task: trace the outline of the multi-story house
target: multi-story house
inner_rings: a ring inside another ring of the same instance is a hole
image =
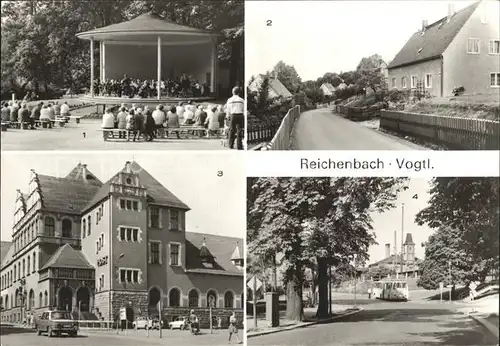
[[[324,96],[330,97],[334,95],[335,93],[335,89],[332,84],[328,83],[323,83],[320,87],[320,88],[322,91]]]
[[[273,76],[267,76],[269,82],[268,93],[268,98],[271,99],[283,98],[284,99],[290,99],[294,97],[291,93],[276,76],[272,75]],[[266,76],[262,74],[260,74],[248,85],[248,89],[252,92],[259,92],[262,84]]]
[[[453,96],[453,88],[464,87],[466,94],[498,94],[500,86],[500,16],[500,3],[496,1],[487,1],[483,0],[456,12],[453,5],[449,5],[447,16],[429,25],[427,21],[423,21],[421,30],[414,33],[388,66],[389,76],[388,80],[389,88],[394,88],[402,90],[421,90],[432,96],[439,97]]]
[[[104,184],[81,163],[64,178],[45,176],[32,171],[28,195],[18,191],[14,216],[13,241],[1,264],[2,321],[20,322],[49,308],[59,308],[73,311],[75,318],[117,320],[121,308],[130,308],[134,314],[154,316],[161,312],[162,318],[169,319],[188,314],[189,309],[197,309],[203,326],[209,323],[207,309],[210,303],[218,316],[227,316],[234,310],[241,314],[243,301],[243,254],[242,239],[197,233],[186,232],[185,221],[189,207],[180,200],[135,162],[127,162],[126,166]]]

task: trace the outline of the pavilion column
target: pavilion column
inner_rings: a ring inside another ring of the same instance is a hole
[[[92,37],[90,40],[90,65],[91,63],[90,70],[91,68],[90,75],[91,73],[90,80],[90,93],[93,98],[94,94],[94,40]]]
[[[102,49],[101,53],[102,65],[102,71],[101,80],[105,80],[106,78],[106,45],[104,41],[102,41]]]
[[[99,41],[99,78],[102,82],[103,78],[103,42],[101,41]]]
[[[157,41],[157,99],[160,100],[161,96],[161,85],[162,65],[162,49],[161,47],[162,43],[161,36],[158,36]]]
[[[211,73],[210,90],[213,95],[217,95],[217,80],[216,76],[217,70],[217,40],[213,38],[212,44],[211,65]]]

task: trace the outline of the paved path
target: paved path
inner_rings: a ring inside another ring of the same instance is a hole
[[[195,336],[187,331],[177,331],[163,330],[163,339],[159,339],[158,331],[151,332],[148,338],[145,331],[139,331],[139,334],[130,330],[127,335],[122,334],[117,336],[115,332],[95,332],[81,331],[81,335],[76,338],[72,338],[64,336],[50,338],[45,335],[39,336],[33,331],[29,330],[16,330],[18,331],[8,332],[1,336],[1,345],[4,346],[94,346],[100,345],[111,346],[174,345],[178,346],[189,345],[197,346],[210,345],[217,346],[224,345],[228,345],[228,335],[225,330],[215,334],[209,334],[209,331],[202,331],[203,334]],[[234,339],[233,344],[237,344],[236,339]]]
[[[338,115],[334,114],[330,108],[322,108],[302,113],[296,124],[294,133],[295,141],[294,149],[299,150],[428,150],[425,148],[417,145],[400,138],[371,129],[360,124],[344,118]]]
[[[148,142],[144,141],[131,142],[121,141],[104,141],[102,134],[99,130],[101,121],[96,119],[82,119],[78,125],[73,120],[63,128],[57,127],[50,129],[37,128],[37,130],[30,130],[10,129],[5,132],[1,132],[1,144],[2,150],[18,150],[22,151],[27,150],[223,150],[228,148],[222,147],[220,139],[177,139],[174,137],[157,141]]]
[[[373,345],[384,346],[465,345],[495,345],[499,342],[483,327],[468,317],[453,311],[454,305],[437,304],[399,303],[381,302],[377,304],[364,305],[365,310],[359,313],[333,323],[323,324],[248,339],[248,345],[285,345],[304,346],[308,345],[321,346],[362,346]]]

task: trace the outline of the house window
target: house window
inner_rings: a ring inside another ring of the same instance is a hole
[[[156,228],[160,228],[160,217],[159,208],[157,207],[151,207],[150,210],[150,227]]]
[[[391,82],[392,84],[392,88],[396,88],[397,87],[396,82],[396,78],[392,78]]]
[[[121,241],[134,242],[138,242],[139,236],[139,230],[138,228],[126,227],[120,227],[120,236],[119,240]]]
[[[123,283],[137,283],[139,282],[138,277],[139,279],[139,270],[133,269],[120,269],[120,282]]]
[[[86,236],[86,221],[87,220],[83,219],[82,224],[82,238],[85,238]]]
[[[34,251],[33,254],[33,274],[36,270],[35,268],[36,266],[36,256]]]
[[[406,77],[402,77],[401,80],[401,84],[402,88],[407,88],[407,81]]]
[[[489,54],[500,54],[500,40],[490,40],[489,43]]]
[[[62,224],[62,237],[69,238],[73,237],[72,236],[72,221],[68,219],[63,219]]]
[[[54,236],[55,232],[55,222],[54,218],[50,217],[45,217],[44,231],[45,235],[50,236]]]
[[[88,218],[88,236],[92,235],[91,234],[91,224],[92,226],[91,219],[91,215],[89,215]]]
[[[31,258],[28,254],[27,261],[27,275],[30,275],[31,271],[30,270],[31,262]]]
[[[479,54],[480,52],[480,39],[474,38],[470,38],[468,39],[467,48],[467,53],[472,54]]]
[[[227,291],[224,296],[224,308],[227,308],[232,309],[234,306],[234,297],[232,292],[228,291]]]
[[[170,265],[176,266],[180,265],[180,244],[176,243],[170,243]]]
[[[129,199],[120,199],[120,209],[128,211],[139,211],[139,205],[138,201]]]
[[[411,79],[411,87],[412,89],[417,87],[418,81],[417,76],[412,76]]]
[[[500,87],[500,73],[491,73],[490,76],[490,86],[495,88]]]
[[[25,259],[23,259],[22,264],[22,277],[24,278],[26,275],[26,266]]]
[[[432,88],[432,74],[426,74],[425,83],[425,88]]]
[[[176,288],[172,288],[169,293],[169,306],[172,307],[179,307],[180,305],[180,290]]]
[[[162,244],[155,242],[150,242],[150,263],[153,264],[161,264],[160,257],[160,245]]]
[[[199,305],[199,294],[197,290],[196,289],[192,289],[189,293],[188,297],[188,301],[189,307],[198,307]]]
[[[170,229],[173,230],[178,230],[179,228],[179,212],[176,210],[170,210]]]

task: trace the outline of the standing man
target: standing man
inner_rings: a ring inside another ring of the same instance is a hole
[[[233,96],[227,100],[226,107],[226,113],[229,120],[229,148],[232,149],[234,148],[234,141],[237,141],[237,150],[243,150],[244,123],[245,122],[244,115],[244,99],[239,96],[241,89],[237,86],[232,89]]]

